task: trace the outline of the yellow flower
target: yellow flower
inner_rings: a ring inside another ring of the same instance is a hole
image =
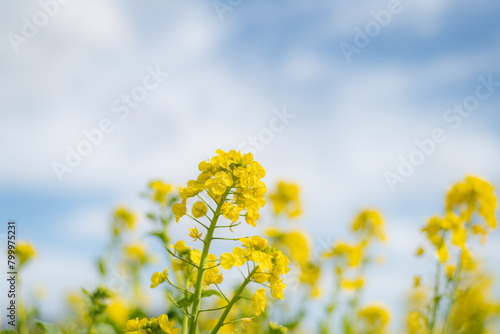
[[[387,308],[380,304],[370,304],[365,306],[358,311],[359,316],[366,329],[366,332],[373,333],[383,333],[388,324],[390,320],[390,314]]]
[[[308,262],[301,265],[300,281],[308,284],[312,286],[316,284],[320,277],[321,272],[320,271],[320,267],[312,262]]]
[[[205,286],[207,286],[213,284],[218,284],[222,283],[223,279],[223,277],[219,269],[215,264],[216,259],[218,258],[216,256],[212,254],[208,254],[203,278],[203,282]]]
[[[205,203],[201,201],[199,201],[195,203],[192,208],[192,213],[195,218],[199,218],[205,216],[206,212],[207,214],[208,209]]]
[[[23,265],[25,263],[37,255],[34,246],[30,243],[23,241],[19,240],[16,245],[15,251],[17,258],[19,262],[19,266]]]
[[[141,334],[145,334],[147,333],[145,329],[143,329],[144,325],[148,324],[148,320],[145,318],[139,320],[139,318],[135,318],[135,319],[128,320],[126,323],[126,327],[124,331],[129,332],[133,332]]]
[[[233,204],[235,203],[231,202],[227,202],[223,204],[221,208],[221,212],[222,212],[224,217],[233,222],[234,222],[238,221],[240,217],[240,212],[244,209],[240,207]]]
[[[429,241],[437,248],[438,248],[443,244],[442,229],[443,224],[441,219],[437,216],[434,216],[428,220],[427,224],[423,229],[422,227],[422,232],[425,232]]]
[[[167,315],[163,314],[164,315],[160,315],[157,319],[159,325],[161,329],[164,334],[175,334],[179,333],[180,329],[178,328],[174,329],[175,323],[174,325],[174,321],[169,321],[169,319]]]
[[[487,235],[487,231],[483,226],[479,225],[474,225],[473,227],[472,225],[472,230],[473,234],[480,234],[481,236],[481,243],[484,244],[486,240]]]
[[[151,198],[156,202],[163,206],[167,205],[167,195],[173,190],[173,186],[171,184],[167,184],[160,180],[157,180],[150,182],[149,187],[152,191]]]
[[[415,253],[416,256],[418,257],[424,254],[424,251],[423,247],[418,247]]]
[[[296,231],[292,231],[284,234],[281,240],[281,242],[289,248],[291,258],[298,262],[298,263],[303,264],[308,261],[309,255],[309,242],[304,232]]]
[[[324,254],[325,257],[329,257],[346,256],[349,266],[356,267],[360,264],[363,257],[363,244],[353,245],[343,242],[336,242],[332,250]]]
[[[471,176],[467,176],[465,180],[454,185],[449,191],[446,197],[446,209],[448,214],[456,216],[466,223],[470,222],[471,218],[476,212],[478,216],[483,218],[486,226],[492,229],[496,228],[497,222],[495,212],[497,205],[497,200],[494,193],[494,187],[487,182],[477,177]]]
[[[341,278],[341,282],[340,283],[342,288],[349,290],[357,290],[362,288],[364,284],[364,279],[361,277],[359,277],[355,279],[349,279]]]
[[[442,244],[440,248],[437,250],[436,254],[439,260],[439,262],[443,263],[449,260],[449,254],[447,248],[445,244]]]
[[[427,326],[427,322],[425,317],[421,312],[415,311],[413,311],[408,314],[407,319],[407,323],[408,333],[411,334],[429,334],[429,331]]]
[[[121,207],[116,208],[114,214],[114,232],[115,234],[119,234],[125,227],[129,229],[133,229],[135,227],[136,221],[136,217],[133,212],[124,206],[119,206]]]
[[[474,262],[469,250],[465,249],[463,249],[461,255],[461,264],[464,269],[470,271],[476,268],[476,263]]]
[[[457,228],[452,229],[452,243],[457,246],[461,248],[464,248],[465,246],[467,233],[466,229],[461,226],[455,227]]]
[[[242,155],[241,152],[232,150],[227,153],[221,150],[216,150],[217,155],[212,157],[210,161],[202,161],[199,165],[200,174],[196,180],[190,180],[187,187],[180,189],[179,194],[183,202],[174,205],[172,208],[177,220],[185,214],[186,200],[197,195],[202,191],[206,191],[211,198],[218,202],[225,200],[221,207],[222,214],[228,219],[236,223],[242,214],[245,218],[246,223],[255,226],[257,220],[260,216],[258,212],[261,207],[266,203],[264,196],[267,190],[265,185],[261,180],[265,175],[265,170],[258,162],[254,161],[251,154]]]
[[[255,293],[252,298],[252,304],[255,315],[257,316],[261,314],[265,311],[266,305],[265,289],[261,288],[263,289],[258,289]]]
[[[124,300],[116,298],[111,301],[106,309],[106,314],[108,318],[115,326],[119,328],[123,328],[128,320],[129,314],[127,306]]]
[[[174,204],[172,206],[172,211],[174,214],[176,218],[176,222],[178,222],[180,218],[184,216],[187,213],[186,200],[184,200],[180,203]]]
[[[202,235],[203,234],[199,232],[196,226],[193,228],[189,228],[189,235],[195,242],[198,239],[200,239]]]
[[[175,326],[174,322],[169,320],[167,315],[163,314],[156,318],[149,318],[151,319],[144,318],[140,320],[137,318],[127,321],[126,326],[125,332],[131,332],[141,334],[159,333],[168,334],[178,334],[180,329],[178,328],[172,328]]]
[[[141,243],[131,243],[133,244],[126,245],[124,248],[125,257],[129,260],[135,262],[137,262],[141,264],[145,264],[148,260],[148,255],[147,257],[146,252],[145,245]]]
[[[257,250],[261,250],[265,249],[268,245],[268,241],[266,239],[262,238],[259,236],[253,236],[250,238],[241,238],[239,239],[243,246],[249,248],[255,249]]]
[[[500,311],[500,305],[497,301],[492,299],[492,279],[483,275],[473,277],[468,283],[467,288],[460,292],[460,298],[457,298],[451,311],[450,318],[450,333],[479,333],[478,328],[486,329],[484,325],[497,318]],[[497,328],[494,325],[491,329]]]
[[[368,240],[375,238],[379,239],[381,241],[385,241],[386,238],[384,228],[383,220],[380,213],[374,210],[364,210],[359,213],[355,219],[352,224],[352,230],[359,233],[362,237]]]
[[[274,298],[283,300],[284,299],[284,295],[283,291],[286,287],[286,285],[287,284],[283,283],[283,279],[277,280],[272,277],[270,279],[271,293],[273,297]]]
[[[151,280],[152,283],[150,287],[153,288],[154,288],[165,281],[167,278],[167,276],[169,268],[166,268],[162,273],[158,272],[156,272],[152,275]]]
[[[419,276],[415,276],[414,279],[414,288],[416,288],[420,287],[420,284],[421,280]]]
[[[445,270],[446,275],[448,279],[452,279],[456,269],[455,265],[446,265]]]
[[[175,243],[175,245],[171,245],[168,247],[174,248],[176,254],[180,256],[187,254],[190,252],[190,247],[186,245],[185,241],[181,240]]]
[[[273,210],[276,215],[283,214],[287,215],[290,218],[295,218],[301,215],[301,202],[299,196],[299,188],[297,184],[280,181],[277,185],[275,192],[271,193],[269,197],[273,205]]]
[[[255,250],[250,253],[250,258],[253,262],[257,263],[262,270],[267,271],[272,268],[272,256],[271,254],[256,250]]]
[[[245,256],[245,252],[242,248],[238,247],[235,247],[232,252],[232,254],[230,253],[225,253],[221,254],[220,259],[221,263],[220,263],[222,268],[226,270],[230,269],[234,266],[238,267],[242,265],[246,262]]]

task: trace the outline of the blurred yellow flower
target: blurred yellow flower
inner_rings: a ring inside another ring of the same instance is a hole
[[[476,213],[485,220],[486,226],[492,229],[496,228],[497,222],[495,212],[497,205],[497,200],[494,193],[494,187],[486,181],[474,176],[467,176],[465,180],[454,185],[449,191],[446,197],[446,208],[447,214],[456,216],[463,221],[467,223],[471,221],[472,216]]]
[[[16,246],[15,251],[19,266],[21,266],[28,261],[33,258],[37,256],[37,255],[36,251],[34,247],[31,243],[20,240],[18,240]]]
[[[361,262],[363,255],[363,244],[353,245],[349,244],[345,242],[339,241],[334,244],[333,249],[325,253],[323,257],[331,257],[346,256],[349,266],[353,267],[357,267]]]
[[[293,183],[289,183],[284,181],[278,181],[277,187],[275,191],[269,195],[269,197],[273,205],[273,210],[276,215],[284,214],[290,218],[295,218],[301,215],[302,210],[301,207],[301,202],[299,196],[300,191],[298,185]]]
[[[135,262],[142,264],[144,264],[148,262],[149,261],[149,257],[147,256],[145,244],[137,242],[136,243],[132,243],[125,246],[124,247],[124,254],[126,259],[130,261]]]
[[[446,264],[445,271],[447,278],[451,280],[452,279],[455,272],[456,266],[451,264],[447,265]]]
[[[383,220],[381,215],[378,211],[374,210],[368,210],[368,209],[360,212],[354,220],[352,224],[352,230],[359,233],[365,240],[369,240],[373,238],[376,238],[381,241],[385,241],[386,239],[385,230]]]
[[[358,312],[361,322],[364,326],[366,333],[385,333],[386,328],[389,323],[390,319],[390,313],[387,307],[381,304],[374,304],[369,304],[361,308]]]
[[[153,200],[163,206],[167,205],[167,195],[173,190],[173,186],[170,184],[164,183],[164,182],[160,180],[156,180],[151,182],[150,181],[149,188],[152,190],[151,197]]]
[[[424,253],[424,248],[422,247],[418,247],[416,251],[415,250],[415,255],[418,257],[423,255]]]
[[[364,280],[362,277],[354,278],[356,279],[351,279],[343,278],[342,276],[340,283],[342,288],[349,290],[357,290],[362,288],[364,284]]]
[[[106,309],[106,315],[109,320],[113,323],[115,327],[120,328],[124,328],[126,323],[129,318],[129,314],[128,307],[126,303],[123,299],[119,298],[114,298],[108,305]]]
[[[135,215],[131,210],[124,206],[120,206],[115,209],[114,216],[115,221],[114,228],[114,233],[117,234],[121,232],[124,228],[133,229],[135,228],[136,221],[136,217]]]

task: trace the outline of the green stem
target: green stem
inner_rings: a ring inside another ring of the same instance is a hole
[[[188,306],[186,306],[184,310],[183,318],[182,323],[182,334],[187,334],[188,332],[188,324],[189,320],[188,313]],[[189,280],[190,279],[186,278],[185,283],[185,290],[187,291],[189,287]],[[186,298],[187,300],[188,294],[186,293],[184,293],[184,298]]]
[[[221,208],[231,188],[228,188],[222,196],[220,201],[217,205],[217,207],[206,234],[205,241],[200,262],[198,268],[197,278],[196,282],[191,315],[193,315],[189,322],[189,334],[196,334],[197,330],[197,325],[201,301],[201,297],[203,288],[203,276],[206,262],[212,239],[214,232],[218,219],[221,214]]]
[[[437,262],[435,281],[435,283],[433,301],[433,306],[431,314],[431,320],[428,326],[429,328],[430,333],[433,333],[438,309],[440,300],[439,293],[440,276],[441,268],[441,264],[439,260]]]
[[[460,251],[458,261],[456,272],[454,273],[453,278],[451,294],[450,303],[446,312],[445,323],[443,327],[443,329],[442,334],[444,334],[448,332],[450,314],[453,305],[456,300],[456,291],[459,277],[462,265],[461,257],[462,253],[462,251]]]
[[[187,334],[188,332],[188,323],[189,319],[187,315],[188,314],[184,314],[183,316],[182,327],[182,334]]]
[[[220,328],[224,325],[224,321],[229,313],[232,307],[240,298],[240,296],[246,286],[250,283],[251,279],[254,274],[258,269],[258,266],[255,266],[248,276],[241,285],[238,289],[220,317],[217,323],[211,332],[211,334],[216,334]]]

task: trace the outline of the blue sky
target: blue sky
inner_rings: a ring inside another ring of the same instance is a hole
[[[27,269],[27,292],[37,283],[47,286],[50,294],[45,312],[48,318],[62,310],[65,291],[96,282],[93,261],[106,240],[106,226],[112,207],[121,202],[143,210],[148,204],[138,196],[149,180],[158,177],[181,184],[196,174],[197,162],[211,156],[217,148],[232,149],[269,126],[276,110],[287,110],[295,117],[255,156],[267,168],[269,185],[281,177],[302,183],[306,214],[300,223],[316,238],[344,236],[346,225],[361,206],[379,207],[386,218],[391,241],[386,245],[387,264],[376,270],[366,298],[384,299],[394,309],[401,305],[416,269],[427,270],[411,260],[412,247],[420,241],[417,231],[427,218],[441,211],[445,189],[468,173],[476,173],[500,185],[499,114],[500,90],[492,93],[456,130],[442,119],[447,109],[474,93],[480,75],[500,81],[500,3],[491,0],[479,2],[442,0],[401,1],[402,10],[348,64],[339,46],[341,42],[353,44],[356,26],[363,30],[373,18],[371,12],[387,9],[389,1],[243,1],[220,20],[210,1],[172,2],[152,1],[70,0],[16,53],[9,42],[8,33],[21,34],[23,16],[31,19],[41,8],[36,0],[0,4],[0,72],[0,152],[3,158],[0,173],[0,220],[17,219],[21,238],[34,241],[41,256]],[[116,129],[60,183],[51,166],[54,161],[64,162],[67,146],[75,148],[83,138],[82,131],[96,128],[102,119],[111,118]],[[443,128],[448,138],[393,192],[385,182],[384,173],[397,170],[399,156],[407,157],[416,149],[415,140],[428,139],[435,128]],[[112,110],[111,103],[141,83],[149,68],[159,67],[170,75],[123,121]],[[492,234],[486,251],[499,252],[499,235]],[[499,267],[498,259],[491,259],[491,268]]]

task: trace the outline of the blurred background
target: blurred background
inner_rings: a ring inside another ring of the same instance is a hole
[[[33,241],[39,257],[26,268],[23,292],[28,300],[42,287],[46,290],[41,317],[55,320],[65,309],[66,292],[97,283],[96,259],[108,237],[112,208],[122,203],[142,212],[149,203],[139,196],[151,179],[160,178],[179,185],[196,176],[198,162],[212,156],[217,148],[250,150],[267,170],[266,183],[271,185],[280,178],[301,184],[305,214],[300,221],[320,248],[345,235],[346,226],[360,207],[379,207],[386,220],[389,238],[384,250],[386,263],[371,272],[365,298],[383,301],[396,311],[403,304],[414,275],[431,267],[411,255],[422,241],[419,230],[429,216],[443,211],[443,197],[448,187],[471,172],[500,185],[500,20],[500,4],[496,1],[407,0],[395,1],[314,1],[278,0],[204,1],[8,0],[0,4],[0,157],[0,220],[16,219],[19,239]],[[493,232],[484,251],[491,255],[500,253],[500,234]],[[500,275],[500,257],[489,257],[486,265]]]

